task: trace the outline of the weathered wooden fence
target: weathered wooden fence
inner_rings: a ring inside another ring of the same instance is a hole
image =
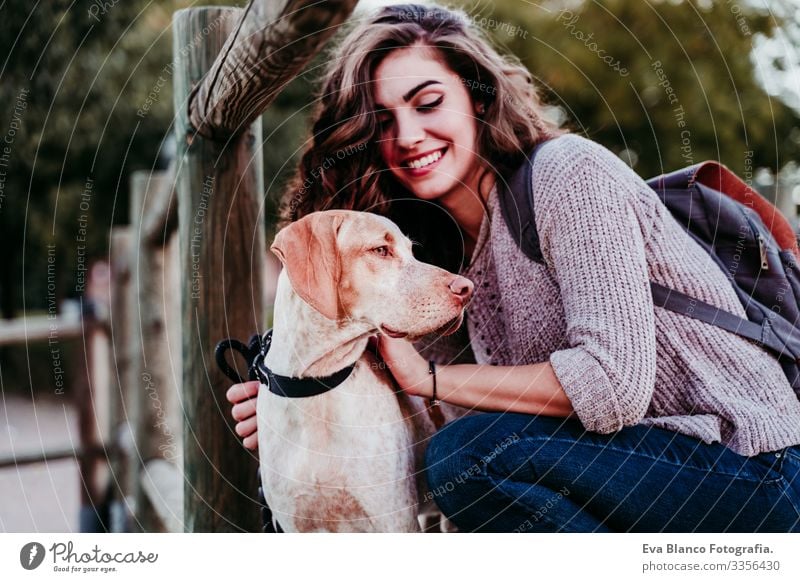
[[[51,314],[5,322],[0,325],[0,346],[48,342],[53,364],[59,369],[57,388],[67,394],[77,412],[79,440],[78,446],[63,446],[18,452],[14,451],[9,455],[0,457],[0,471],[30,464],[74,458],[78,463],[81,486],[79,527],[83,531],[95,531],[101,528],[105,517],[106,484],[108,473],[103,462],[114,451],[109,436],[108,402],[111,398],[110,365],[109,358],[110,348],[109,325],[102,299],[97,294],[98,285],[96,279],[100,270],[92,266],[89,271],[86,287],[94,290],[94,296],[87,295],[80,303],[81,309],[73,314]],[[70,359],[66,359],[67,343],[76,348]]]
[[[227,418],[224,392],[231,382],[212,364],[214,344],[226,336],[248,339],[253,332],[263,332],[266,315],[264,273],[266,249],[260,211],[263,187],[260,115],[289,81],[299,72],[354,9],[355,0],[306,1],[258,1],[251,1],[245,9],[203,8],[180,10],[174,17],[175,105],[176,113],[178,214],[181,245],[184,433],[184,514],[186,531],[257,531],[259,512],[253,511],[257,464],[254,458],[242,449]]]
[[[318,51],[355,8],[356,0],[253,0],[244,8],[195,8],[177,11],[174,18],[174,98],[178,152],[170,168],[162,173],[136,172],[131,178],[131,225],[114,229],[111,239],[109,280],[104,309],[87,313],[79,320],[57,320],[60,339],[84,338],[86,366],[80,366],[73,386],[80,417],[81,446],[1,459],[0,468],[69,457],[78,458],[83,482],[83,507],[89,510],[110,501],[110,519],[106,526],[113,531],[259,531],[259,514],[255,501],[257,460],[239,445],[224,395],[231,382],[214,365],[213,349],[225,337],[247,338],[263,329],[266,319],[265,239],[260,211],[263,192],[261,114],[282,89]],[[48,339],[54,322],[44,318],[6,324],[0,334],[0,345]],[[99,461],[105,458],[110,468],[104,481]]]
[[[129,481],[128,497],[132,499],[136,517],[136,528],[146,531],[182,531],[183,518],[180,494],[182,484],[181,393],[180,373],[182,358],[180,331],[180,274],[174,189],[175,174],[173,165],[168,171],[159,173],[135,172],[130,179],[132,235],[129,252],[130,289],[128,299],[129,368],[126,373],[133,397],[129,405],[132,413],[129,428],[135,448],[125,461],[134,476]]]

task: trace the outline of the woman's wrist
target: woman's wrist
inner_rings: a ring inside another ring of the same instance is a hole
[[[433,406],[437,406],[441,403],[437,393],[437,369],[436,364],[434,360],[429,360],[429,374],[432,379],[432,391],[430,399],[430,404]]]
[[[413,394],[426,399],[440,401],[447,400],[443,396],[443,377],[447,376],[449,366],[426,361],[426,376],[413,387]]]

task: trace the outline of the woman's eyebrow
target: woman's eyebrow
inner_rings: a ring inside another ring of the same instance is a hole
[[[420,91],[426,87],[430,85],[437,84],[443,84],[439,81],[433,80],[428,80],[419,84],[410,90],[402,96],[404,102],[408,102]],[[376,103],[376,107],[379,109],[387,109],[382,104]]]

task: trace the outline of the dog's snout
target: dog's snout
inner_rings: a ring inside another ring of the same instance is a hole
[[[464,302],[465,302],[471,297],[474,286],[470,280],[461,276],[457,276],[449,283],[449,288],[451,292]]]

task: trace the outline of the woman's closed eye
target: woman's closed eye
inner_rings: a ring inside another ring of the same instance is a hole
[[[416,110],[421,113],[429,112],[442,104],[444,97],[443,95],[430,102],[422,104],[416,107]],[[379,117],[377,122],[381,131],[385,131],[390,127],[394,120],[392,116],[387,116],[383,117]]]
[[[440,97],[429,103],[421,105],[416,109],[419,111],[428,111],[433,109],[440,105],[443,102],[444,96],[440,96]]]

